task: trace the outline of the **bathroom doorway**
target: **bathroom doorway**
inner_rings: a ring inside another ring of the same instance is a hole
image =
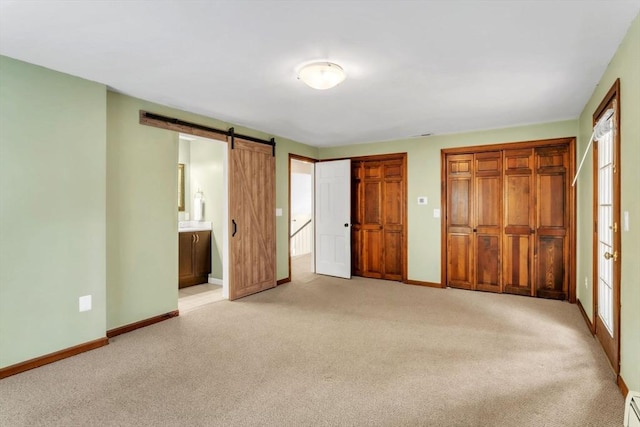
[[[227,142],[179,133],[178,166],[179,175],[178,186],[178,224],[179,258],[178,308],[181,315],[210,304],[228,299],[228,234],[226,225],[228,220],[227,149]]]
[[[290,279],[296,282],[307,282],[313,279],[315,275],[314,242],[315,227],[314,216],[314,186],[315,160],[290,154],[289,163],[290,180],[289,227]]]

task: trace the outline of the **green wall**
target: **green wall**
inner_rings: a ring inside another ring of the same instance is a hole
[[[177,229],[178,214],[176,206],[177,193],[178,133],[139,124],[139,110],[145,110],[220,129],[228,129],[232,124],[163,106],[109,91],[107,98],[107,329],[115,328],[177,309],[177,292],[178,258]],[[288,278],[288,157],[290,153],[317,158],[317,149],[292,141],[276,137],[276,206],[283,209],[283,217],[277,217],[277,279]],[[271,135],[236,126],[236,133],[270,140]]]
[[[577,136],[577,120],[566,121],[493,130],[409,139],[379,143],[354,145],[343,147],[320,148],[320,158],[326,159],[403,152],[407,152],[408,185],[408,279],[426,282],[440,283],[441,279],[440,265],[441,261],[441,218],[434,218],[433,212],[434,208],[440,208],[441,192],[441,149],[458,147]],[[427,196],[428,205],[417,205],[417,198],[421,196]]]
[[[139,124],[139,109],[153,106],[130,97],[108,92],[107,97],[107,207],[106,211],[107,249],[107,328],[111,329],[172,311],[177,309],[178,248],[177,243],[177,176],[178,142],[177,133]]]
[[[212,237],[211,250],[212,254],[211,277],[223,280],[223,230],[225,226],[225,194],[225,175],[224,160],[227,147],[226,143],[217,141],[213,142],[196,139],[190,142],[190,188],[186,202],[191,219],[193,219],[193,200],[199,188],[203,193],[205,202],[204,215],[204,220],[212,222]]]
[[[105,336],[105,164],[106,88],[102,85],[8,58],[0,55],[0,367],[8,366]],[[92,311],[79,312],[78,297],[92,295]]]
[[[592,116],[595,110],[617,78],[620,78],[621,124],[621,157],[620,161],[621,183],[621,211],[629,212],[630,231],[621,231],[621,375],[630,389],[640,391],[640,195],[640,15],[635,19],[595,90],[579,117],[579,131],[578,150],[581,157],[586,149],[592,130]],[[577,269],[578,297],[589,317],[593,322],[593,305],[592,246],[593,162],[592,155],[588,155],[578,181],[578,238]],[[587,278],[587,286],[583,285]]]

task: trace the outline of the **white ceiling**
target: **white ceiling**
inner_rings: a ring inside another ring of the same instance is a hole
[[[105,84],[119,92],[241,125],[315,146],[329,146],[397,139],[428,133],[440,134],[577,118],[640,8],[640,0],[552,0],[296,1],[195,1],[114,1],[18,1],[0,0],[0,50],[1,54]],[[296,79],[299,64],[317,59],[329,59],[344,67],[348,80],[330,91],[312,90]]]

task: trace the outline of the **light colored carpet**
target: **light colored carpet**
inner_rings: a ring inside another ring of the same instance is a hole
[[[557,301],[447,289],[432,289],[360,278],[346,280],[320,277],[307,283],[290,283],[238,301],[210,304],[182,316],[114,338],[108,346],[5,379],[0,382],[0,425],[5,426],[339,426],[621,426],[624,402],[603,352],[588,331],[575,305]]]

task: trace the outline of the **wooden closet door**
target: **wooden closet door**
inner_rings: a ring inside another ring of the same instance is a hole
[[[534,170],[533,149],[527,149],[504,150],[504,181],[504,227],[503,246],[504,250],[503,287],[504,292],[522,295],[532,295],[534,233],[535,229],[534,218],[535,211],[534,198]]]
[[[354,275],[390,280],[404,281],[406,276],[406,156],[396,154],[379,156],[352,161],[352,271]]]
[[[465,289],[475,289],[474,282],[474,259],[473,255],[474,239],[473,227],[474,213],[473,209],[474,201],[473,170],[474,154],[461,154],[459,155],[447,155],[446,160],[447,192],[446,198],[447,208],[446,224],[447,228],[447,269],[446,278],[447,286]]]
[[[535,296],[567,300],[569,276],[569,210],[569,200],[567,192],[567,172],[569,161],[568,147],[564,146],[535,148],[536,176],[536,230],[535,237],[536,241],[535,288]]]
[[[382,213],[382,199],[383,167],[382,162],[372,161],[364,162],[363,169],[362,210],[363,208],[361,231],[362,229],[362,245],[363,249],[362,256],[362,275],[365,277],[378,278],[382,278],[384,273],[382,251],[383,251],[384,239]]]
[[[501,282],[502,212],[503,199],[502,184],[502,152],[495,151],[475,154],[474,173],[474,181],[473,186],[475,190],[474,201],[476,206],[472,210],[475,214],[472,222],[475,234],[473,257],[475,266],[475,289],[494,292],[502,292]]]
[[[362,227],[363,215],[362,202],[363,181],[362,177],[363,173],[363,162],[357,161],[352,161],[351,198],[351,206],[352,212],[351,216],[352,254],[352,275],[362,276],[363,266],[363,260]]]
[[[405,206],[404,199],[404,187],[405,183],[404,176],[404,162],[402,159],[383,161],[382,210],[382,215],[383,239],[382,252],[383,278],[389,280],[395,280],[399,281],[403,280],[404,222],[404,210]]]

